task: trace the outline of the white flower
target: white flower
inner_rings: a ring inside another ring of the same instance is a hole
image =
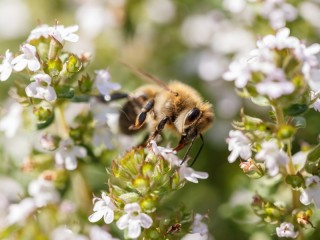
[[[114,219],[114,209],[116,209],[115,205],[114,205],[109,197],[104,193],[102,193],[102,198],[94,197],[93,200],[94,207],[93,209],[94,213],[91,215],[88,218],[90,222],[96,222],[100,220],[103,217],[106,224],[110,224]]]
[[[194,183],[198,183],[198,179],[207,179],[209,175],[205,172],[196,171],[190,167],[188,167],[186,161],[185,163],[181,165],[179,171],[179,175],[181,179],[186,179],[186,180]]]
[[[288,155],[281,149],[278,148],[278,145],[276,140],[269,140],[271,141],[266,141],[262,143],[262,148],[256,155],[256,159],[259,160],[265,160],[265,165],[268,170],[270,176],[274,176],[278,174],[280,166],[284,166],[288,163],[289,159]]]
[[[79,29],[78,25],[68,26],[70,27],[65,27],[62,25],[57,25],[52,27],[52,30],[50,34],[51,35],[57,40],[61,43],[63,43],[63,41],[77,42],[79,40],[79,36],[73,32],[79,31],[77,30]]]
[[[223,78],[228,81],[235,81],[235,86],[239,88],[244,88],[251,77],[251,70],[249,65],[248,60],[243,58],[238,61],[235,61],[230,64],[229,69],[226,73],[223,74]]]
[[[38,98],[40,99],[44,99],[48,101],[52,101],[56,100],[57,96],[55,91],[53,87],[51,85],[51,78],[49,75],[40,73],[41,74],[37,74],[32,77],[35,81],[31,83],[27,86],[25,90],[28,97]]]
[[[286,95],[291,94],[294,90],[295,88],[293,83],[286,80],[285,74],[282,69],[276,69],[271,73],[261,82],[257,84],[256,88],[259,93],[263,95],[266,95],[272,99],[275,99],[281,97],[282,95]]]
[[[92,226],[90,229],[89,235],[91,240],[118,240],[118,238],[113,238],[111,234],[106,231],[102,228],[98,226]]]
[[[60,226],[56,228],[55,228],[50,235],[50,240],[89,240],[86,236],[74,233],[74,232],[65,226]]]
[[[54,37],[55,39],[61,43],[63,43],[63,41],[77,42],[79,40],[79,36],[74,33],[74,32],[78,31],[79,27],[76,25],[68,27],[65,27],[62,25],[49,26],[44,24],[39,26],[32,30],[27,40],[29,42],[34,39],[37,39],[41,37],[47,38],[50,36]]]
[[[283,28],[279,30],[278,30],[276,34],[274,35],[269,35],[265,36],[262,40],[257,41],[257,45],[259,49],[264,48],[281,50],[285,48],[291,48],[296,49],[300,44],[299,40],[295,37],[290,36],[290,30],[287,28]]]
[[[9,49],[7,51],[6,49],[5,57],[3,59],[2,64],[0,64],[0,81],[5,81],[9,78],[11,74],[13,69],[13,65],[12,62],[13,58],[12,54]]]
[[[21,223],[25,221],[25,220],[32,212],[36,210],[36,206],[34,200],[30,198],[25,198],[17,204],[11,204],[9,207],[9,212],[7,216],[7,222],[9,225],[17,223]]]
[[[277,236],[283,238],[296,238],[298,236],[298,232],[296,232],[294,231],[294,227],[292,223],[284,222],[282,223],[281,223],[280,227],[277,227],[276,230]]]
[[[104,145],[107,149],[111,149],[114,148],[112,141],[113,136],[108,125],[106,124],[100,124],[94,127],[93,139],[92,142],[95,147],[100,147],[98,146]]]
[[[27,39],[27,42],[30,42],[31,40],[38,39],[41,37],[48,38],[52,31],[52,27],[49,26],[45,24],[41,24],[31,31],[31,32]]]
[[[181,240],[207,240],[209,239],[207,235],[202,235],[199,233],[188,233],[190,234],[186,234]]]
[[[83,147],[78,146],[74,146],[74,144],[72,140],[71,139],[68,139],[60,141],[58,150],[56,151],[55,156],[55,160],[56,164],[60,166],[64,166],[67,170],[73,170],[77,168],[77,158],[82,158],[86,156],[87,152],[85,148]]]
[[[95,80],[94,82],[100,94],[101,94],[106,98],[104,99],[109,99],[110,97],[110,91],[117,90],[118,90],[121,88],[120,84],[110,82],[111,77],[109,72],[106,68],[105,70],[99,70],[95,71],[96,75]]]
[[[251,143],[247,136],[244,135],[241,131],[237,130],[231,130],[229,133],[229,139],[228,137],[226,141],[228,144],[228,150],[232,152],[231,153],[228,158],[228,161],[231,163],[235,161],[238,157],[239,155],[242,159],[246,160],[250,158],[252,154],[251,149]]]
[[[154,154],[162,156],[163,158],[169,162],[171,166],[179,166],[180,160],[176,155],[176,151],[175,151],[171,148],[162,147],[157,145],[156,141],[152,140],[150,142],[152,149],[152,150],[154,153]]]
[[[35,203],[37,207],[42,207],[47,205],[48,204],[53,203],[57,203],[58,202],[60,198],[59,194],[54,185],[53,182],[42,178],[42,177],[37,178],[39,179],[34,180],[29,184],[28,189],[29,194],[34,198]]]
[[[36,55],[36,48],[33,46],[29,44],[24,44],[21,48],[22,54],[14,58],[11,63],[14,65],[14,70],[17,71],[21,71],[27,67],[28,67],[29,70],[34,72],[40,69],[40,63]]]
[[[127,229],[126,234],[127,237],[133,239],[137,238],[141,233],[141,227],[146,228],[150,228],[153,222],[152,218],[146,214],[145,213],[141,213],[141,209],[138,203],[130,203],[125,205],[124,210],[126,214],[120,217],[118,221],[116,223],[119,229],[122,230]]]
[[[308,177],[306,180],[306,186],[307,188],[303,190],[300,196],[300,200],[302,204],[307,205],[309,205],[312,201],[312,199],[314,203],[316,208],[320,209],[320,178],[317,176],[311,176],[313,177]]]
[[[2,131],[4,132],[6,137],[9,138],[10,138],[14,137],[16,133],[19,129],[21,125],[22,119],[22,112],[23,110],[21,104],[14,102],[8,106],[8,109],[4,116],[0,119],[0,131]]]

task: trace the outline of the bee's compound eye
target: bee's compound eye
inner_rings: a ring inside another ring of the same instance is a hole
[[[194,108],[192,109],[188,112],[185,120],[185,124],[187,124],[187,125],[192,123],[193,122],[197,119],[198,119],[201,113],[199,109],[198,108]]]

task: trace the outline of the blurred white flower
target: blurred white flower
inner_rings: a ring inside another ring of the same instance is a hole
[[[89,235],[91,240],[120,240],[117,238],[113,238],[112,235],[102,228],[98,226],[92,226],[90,229]]]
[[[30,214],[36,210],[36,206],[34,200],[31,198],[26,198],[22,200],[17,204],[11,204],[9,207],[9,212],[7,216],[7,223],[10,225],[24,222],[27,217],[31,215]]]
[[[96,147],[100,147],[102,145],[107,149],[113,149],[114,147],[114,145],[112,141],[113,135],[111,131],[109,126],[106,124],[102,125],[96,125],[94,129],[92,144]]]
[[[181,240],[207,240],[209,239],[207,235],[202,235],[199,233],[188,233],[190,234],[186,234]]]
[[[39,73],[41,74],[37,74],[32,77],[35,81],[30,83],[25,89],[26,93],[27,96],[30,97],[35,98],[44,99],[48,101],[55,101],[57,97],[56,93],[54,89],[51,85],[51,77],[47,74]]]
[[[52,203],[56,203],[60,200],[60,196],[58,192],[55,187],[53,182],[45,179],[41,177],[38,178],[29,183],[28,190],[29,193],[33,198],[37,207],[42,207],[47,205],[48,204]]]
[[[228,162],[233,163],[239,156],[244,160],[246,160],[250,158],[252,154],[251,149],[251,143],[248,137],[238,130],[231,130],[229,133],[229,137],[225,140],[228,144],[228,150],[232,152],[231,153],[228,158]]]
[[[56,151],[55,156],[55,161],[58,166],[62,166],[66,168],[68,170],[72,170],[76,169],[78,164],[77,162],[77,158],[82,158],[86,156],[87,152],[85,148],[80,146],[75,146],[72,140],[71,139],[67,139],[65,140],[61,140],[59,144],[59,147]]]
[[[1,81],[5,81],[9,78],[11,74],[13,69],[13,65],[12,62],[13,58],[12,54],[9,49],[7,50],[6,51],[5,56],[3,58],[2,64],[0,64],[0,79]]]
[[[146,228],[150,228],[153,222],[152,218],[146,214],[145,213],[141,213],[141,209],[138,203],[130,203],[125,205],[124,210],[127,213],[120,217],[116,224],[120,230],[122,230],[126,229],[125,235],[129,238],[134,239],[140,236],[141,232],[141,227]]]
[[[309,153],[309,151],[300,151],[296,153],[292,156],[292,161],[295,167],[296,171],[297,172],[303,169],[303,167],[304,167],[307,160],[307,157]]]
[[[301,204],[308,205],[313,201],[315,205],[316,208],[320,209],[320,178],[317,176],[314,176],[306,178],[305,182],[307,188],[302,191],[300,197]]]
[[[74,232],[65,226],[59,226],[52,231],[50,235],[50,240],[89,240],[86,236],[79,234],[74,233]]]
[[[278,29],[283,27],[285,26],[287,21],[290,22],[296,19],[297,17],[297,10],[293,5],[289,4],[284,0],[267,0],[263,2],[263,5],[261,11],[261,15],[267,19],[268,19],[270,24],[274,29]]]
[[[174,17],[175,15],[175,10],[176,12],[175,6],[171,0],[150,0],[146,2],[146,7],[147,13],[150,19],[157,23],[161,24],[170,22]]]
[[[0,122],[0,131],[4,132],[6,137],[10,138],[14,137],[16,133],[19,129],[22,123],[22,113],[23,109],[21,105],[21,104],[14,102],[7,106],[5,113],[5,115],[1,117]]]
[[[264,78],[262,82],[258,83],[256,86],[257,91],[262,95],[267,95],[269,98],[274,99],[281,97],[281,96],[291,94],[295,89],[295,85],[291,82],[286,80],[286,78],[285,74],[282,69],[274,69],[276,70],[266,76],[266,78]]]
[[[320,28],[320,24],[319,20],[320,10],[319,4],[317,4],[316,2],[304,1],[300,4],[299,5],[299,12],[300,14],[305,20],[318,29]],[[318,2],[319,3],[319,0]]]
[[[186,179],[186,180],[194,183],[198,183],[198,179],[207,179],[209,175],[208,173],[204,172],[196,171],[190,167],[188,167],[186,161],[184,164],[180,165],[179,174],[181,180]]]
[[[268,172],[270,176],[274,176],[278,174],[280,166],[284,166],[288,163],[289,159],[288,155],[281,149],[279,149],[278,145],[276,140],[272,139],[273,140],[266,141],[262,143],[262,149],[255,155],[256,159],[261,161],[265,160],[265,165],[268,170]]]
[[[223,0],[223,7],[229,11],[236,14],[237,13],[238,13],[242,12],[245,8],[247,3],[246,0]]]
[[[25,44],[21,46],[21,51],[24,53],[14,58],[11,63],[14,65],[14,70],[17,71],[21,71],[25,69],[27,67],[29,70],[34,72],[40,69],[40,63],[37,57],[36,48],[33,46],[29,44]]]
[[[100,220],[103,216],[105,224],[110,224],[114,219],[114,211],[116,208],[114,204],[112,202],[109,196],[108,196],[103,192],[101,198],[95,197],[93,199],[94,208],[93,209],[94,213],[89,216],[88,218],[90,222],[96,222]]]
[[[189,46],[192,47],[197,47],[205,45],[208,45],[211,41],[212,36],[216,27],[215,19],[214,18],[213,14],[209,13],[210,14],[199,15],[195,15],[187,17],[184,21],[181,29],[181,33],[183,41]]]
[[[31,13],[29,3],[23,0],[1,0],[0,3],[0,39],[17,39],[26,35],[30,26],[33,21],[33,17],[31,17]]]
[[[210,53],[210,54],[204,53],[200,58],[198,68],[198,73],[201,78],[206,81],[212,81],[220,79],[221,75],[223,74],[224,70],[227,66],[227,61],[224,56],[218,56]]]
[[[298,236],[298,232],[295,232],[294,229],[294,225],[292,223],[284,222],[282,223],[281,223],[280,227],[276,227],[276,232],[278,237],[283,238],[296,238]]]
[[[207,236],[208,234],[208,226],[204,223],[202,221],[204,218],[204,216],[200,214],[196,213],[194,217],[194,221],[192,227],[192,233],[200,233],[201,236]]]
[[[100,94],[102,94],[105,98],[107,101],[110,97],[110,92],[114,90],[119,90],[121,87],[121,85],[117,83],[110,82],[111,77],[109,71],[106,69],[102,70],[99,70],[95,71],[96,75],[94,82]]]

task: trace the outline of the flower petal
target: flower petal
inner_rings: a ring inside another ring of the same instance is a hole
[[[128,237],[131,238],[137,238],[141,233],[141,229],[140,222],[135,220],[131,220],[129,223],[128,230]]]
[[[144,228],[150,228],[153,222],[152,218],[149,215],[142,213],[140,215],[141,226]]]
[[[91,222],[95,222],[99,221],[103,216],[105,214],[101,211],[96,211],[98,212],[95,212],[88,217],[88,220]]]
[[[108,208],[104,215],[104,220],[106,224],[111,224],[109,223],[113,222],[114,218],[114,214],[113,210],[112,210]]]
[[[130,215],[126,214],[122,216],[121,216],[116,223],[117,227],[121,230],[123,230],[127,228],[129,223],[129,216]]]
[[[39,61],[35,58],[34,60],[28,60],[28,68],[29,70],[34,72],[40,69],[40,65]]]

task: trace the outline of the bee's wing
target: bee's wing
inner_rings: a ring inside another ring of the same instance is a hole
[[[125,62],[121,61],[121,63],[127,67],[135,74],[139,77],[143,79],[144,80],[154,83],[158,85],[167,91],[176,95],[176,93],[171,90],[165,82],[154,76],[150,74],[139,68],[133,66]]]

